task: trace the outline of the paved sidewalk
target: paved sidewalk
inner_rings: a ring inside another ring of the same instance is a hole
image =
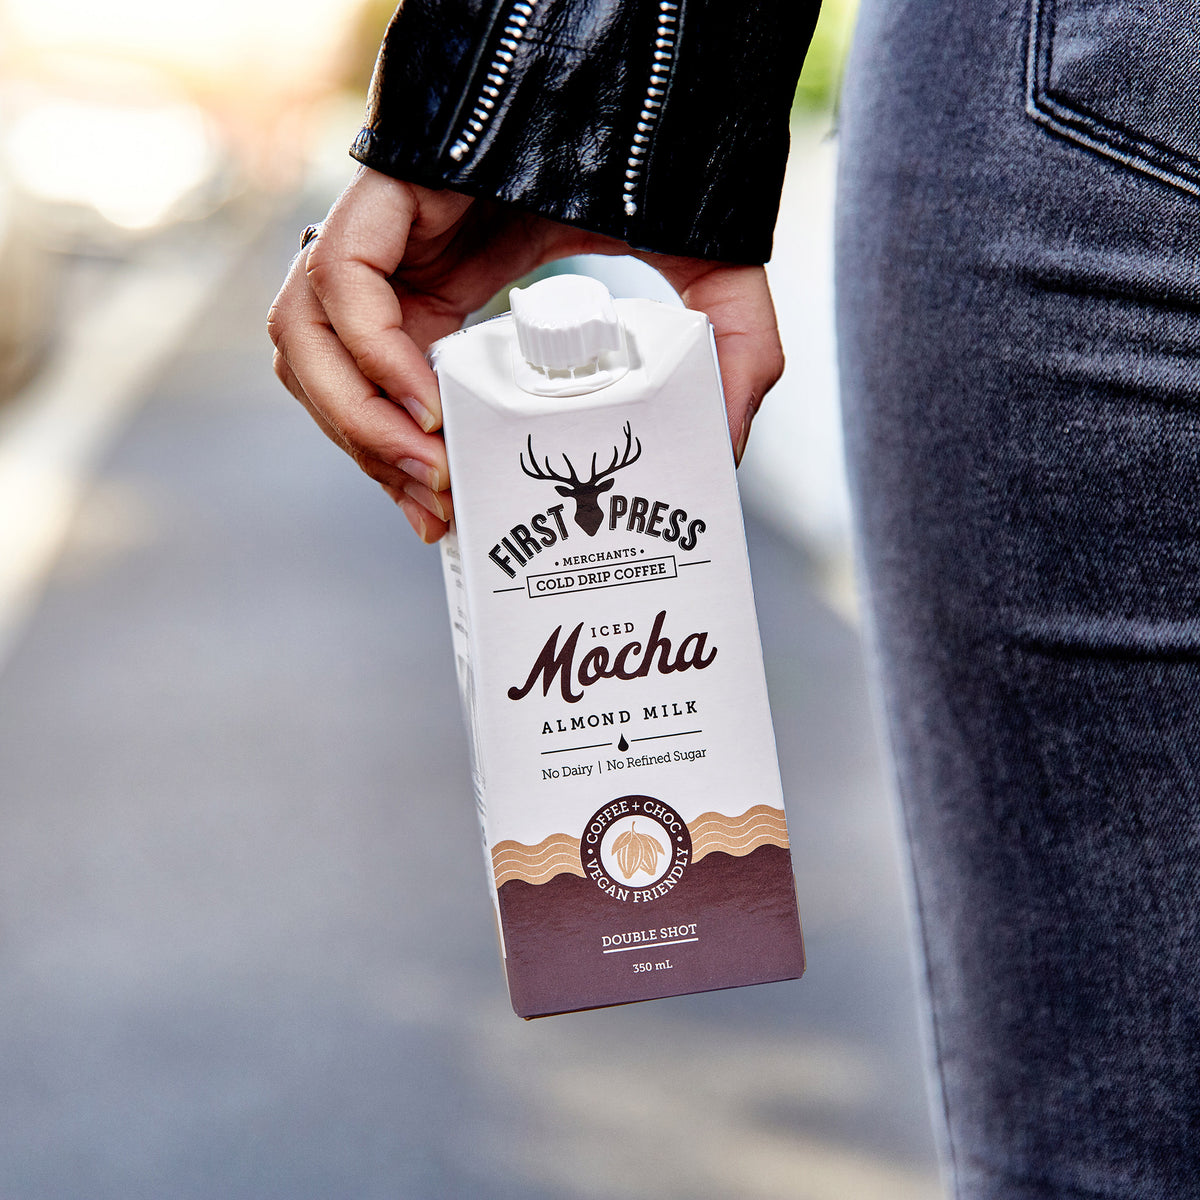
[[[262,316],[295,241],[291,223],[264,238],[161,374],[88,488],[44,596],[0,672],[0,1184],[0,1200],[438,1200],[443,1197],[495,1200],[935,1200],[938,1193],[923,1092],[897,859],[854,633],[823,606],[796,550],[751,518],[752,554],[811,965],[803,981],[522,1023],[508,1009],[477,843],[436,553],[418,547],[398,512],[321,438],[271,376]]]

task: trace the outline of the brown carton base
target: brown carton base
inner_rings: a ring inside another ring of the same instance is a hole
[[[510,879],[497,892],[505,939],[508,982],[515,1012],[526,1018],[683,994],[801,977],[805,965],[789,850],[765,844],[742,858],[715,851],[692,865],[669,894],[644,905],[621,902],[603,893],[592,880],[564,873],[541,885]]]

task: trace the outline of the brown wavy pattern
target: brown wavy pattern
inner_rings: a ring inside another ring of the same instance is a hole
[[[697,862],[708,854],[719,851],[738,857],[746,856],[762,845],[789,847],[785,815],[782,810],[758,804],[736,818],[717,812],[706,812],[688,825],[692,841],[692,863]],[[520,880],[533,884],[544,884],[561,873],[585,877],[580,858],[580,839],[558,832],[531,846],[512,840],[501,841],[492,848],[492,860],[497,888],[510,880]]]
[[[756,805],[737,817],[731,817],[715,812],[705,812],[688,826],[692,841],[691,861],[695,863],[709,854],[718,851],[737,857],[746,856],[762,845],[772,845],[787,849],[789,845],[785,815],[782,810],[766,805]]]
[[[501,841],[492,848],[492,860],[497,888],[511,880],[521,880],[533,884],[542,884],[560,874],[567,873],[583,877],[584,873],[580,858],[580,842],[578,838],[559,833],[551,835],[536,845],[531,846],[512,840]]]

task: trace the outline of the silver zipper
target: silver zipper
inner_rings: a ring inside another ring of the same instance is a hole
[[[523,37],[538,0],[517,0],[513,7],[472,111],[449,150],[450,157],[459,163],[471,154],[475,144],[491,119],[503,90],[519,44]]]
[[[625,215],[632,216],[638,212],[638,204],[634,197],[644,173],[644,157],[648,150],[666,92],[666,87],[675,57],[679,4],[671,0],[660,0],[658,21],[654,44],[653,63],[647,89],[627,158],[623,194]]]
[[[635,196],[644,172],[644,162],[661,109],[675,56],[679,5],[675,0],[660,0],[650,77],[627,156],[623,187],[624,211],[629,217],[637,214],[638,206]],[[449,155],[455,162],[461,162],[469,156],[493,115],[504,88],[518,46],[523,37],[538,0],[516,0],[471,113],[450,148]]]

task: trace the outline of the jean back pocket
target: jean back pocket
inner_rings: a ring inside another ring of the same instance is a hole
[[[1032,0],[1028,53],[1026,107],[1030,116],[1056,132],[1092,150],[1194,194],[1200,195],[1200,0]]]

